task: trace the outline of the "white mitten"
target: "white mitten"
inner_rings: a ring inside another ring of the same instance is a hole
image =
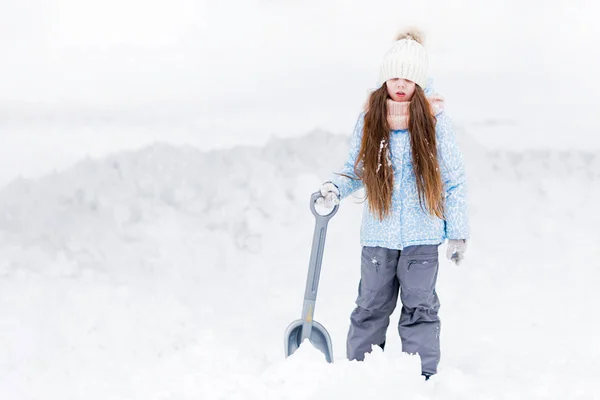
[[[316,200],[316,204],[323,206],[326,208],[332,208],[340,202],[339,195],[339,191],[333,183],[329,182],[325,182],[320,189],[321,196]]]
[[[448,242],[446,255],[448,259],[453,261],[457,266],[461,263],[464,258],[464,254],[467,246],[466,239],[450,239]]]

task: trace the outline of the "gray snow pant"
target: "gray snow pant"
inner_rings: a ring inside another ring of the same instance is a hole
[[[402,344],[402,351],[420,355],[423,374],[436,374],[440,356],[440,347],[439,343],[440,323],[438,312],[440,304],[435,289],[438,270],[438,245],[418,245],[406,247],[401,251],[379,247],[363,247],[361,257],[361,278],[358,289],[357,305],[350,317],[350,327],[347,338],[347,356],[349,360],[364,360],[365,353],[372,351],[372,345],[378,345],[383,348],[391,315],[395,309],[399,292],[402,306],[398,329]]]

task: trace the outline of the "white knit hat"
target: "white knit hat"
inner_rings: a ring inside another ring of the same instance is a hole
[[[424,89],[426,85],[428,76],[428,66],[429,64],[428,55],[418,36],[410,33],[400,34],[401,39],[396,41],[384,56],[380,69],[379,75],[378,86],[380,86],[388,80],[394,78],[401,78],[411,80]]]

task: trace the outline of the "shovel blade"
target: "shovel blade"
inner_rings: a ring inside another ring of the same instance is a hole
[[[323,353],[327,362],[332,363],[333,361],[333,357],[332,344],[330,336],[326,329],[319,323],[313,319],[311,333],[308,339],[312,345]],[[286,330],[284,343],[285,349],[285,354],[286,358],[295,352],[300,347],[302,338],[302,320],[296,320],[290,324]]]

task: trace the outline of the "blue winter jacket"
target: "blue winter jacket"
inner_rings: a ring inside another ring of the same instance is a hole
[[[446,220],[431,215],[422,209],[419,202],[412,160],[409,134],[408,130],[393,130],[390,135],[390,152],[394,174],[394,188],[392,196],[392,211],[382,222],[377,215],[371,213],[368,207],[368,200],[364,202],[363,215],[360,236],[361,246],[377,246],[400,250],[408,246],[424,244],[441,244],[446,239],[469,239],[469,229],[467,187],[462,154],[456,141],[450,118],[443,111],[436,115],[437,120],[436,131],[438,157],[445,194]],[[340,172],[355,178],[354,164],[359,152],[363,132],[364,112],[359,115],[350,143],[350,150],[347,159]],[[340,192],[340,200],[363,187],[362,181],[335,175],[329,181],[336,185]]]

